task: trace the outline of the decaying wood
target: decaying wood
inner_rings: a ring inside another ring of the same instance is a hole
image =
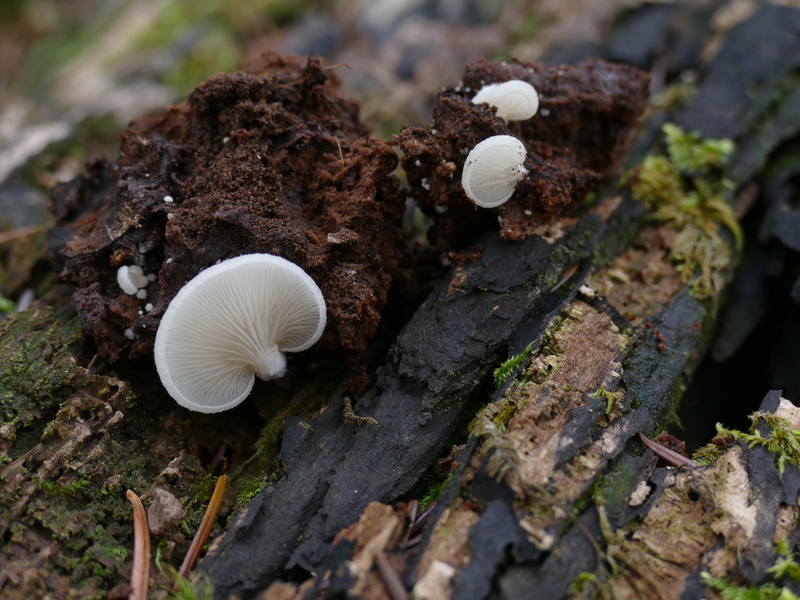
[[[564,235],[510,242],[489,236],[480,242],[484,253],[454,268],[403,331],[380,377],[379,386],[356,404],[356,413],[377,419],[378,426],[358,429],[343,423],[338,405],[310,425],[298,446],[285,449],[286,476],[248,506],[202,566],[215,580],[218,597],[253,595],[290,569],[302,568],[317,575],[299,588],[276,582],[261,598],[315,597],[324,590],[348,590],[359,598],[389,598],[388,591],[375,585],[378,569],[364,570],[379,551],[394,559],[415,599],[459,599],[543,597],[686,598],[717,597],[701,574],[744,585],[759,585],[771,580],[767,570],[781,560],[775,545],[784,540],[791,548],[800,536],[797,495],[800,473],[792,464],[779,471],[774,453],[733,439],[720,440],[717,461],[695,468],[657,467],[657,458],[636,437],[660,430],[707,345],[718,299],[698,299],[668,259],[670,233],[648,224],[631,247],[642,217],[624,193],[622,198],[606,198],[604,215],[559,223]],[[768,7],[732,32],[705,80],[710,87],[747,51],[749,75],[736,85],[737,110],[720,110],[720,98],[702,84],[696,100],[675,120],[718,136],[744,136],[745,124],[725,129],[724,119],[746,115],[753,98],[746,85],[775,85],[765,78],[777,56],[753,40],[765,28],[789,31],[800,23],[797,10]],[[401,545],[396,511],[371,503],[408,494],[460,421],[472,421],[471,434],[418,545]],[[530,354],[496,390],[488,377],[497,363],[528,348]],[[797,410],[776,391],[766,397],[761,410],[787,416],[795,429]],[[753,161],[753,145],[745,142],[731,164]],[[577,261],[579,272],[557,290],[554,286]],[[338,530],[363,531],[345,543]],[[493,400],[483,410],[474,410],[488,392]],[[781,41],[795,49],[797,41],[787,34]],[[765,146],[759,160],[765,161],[770,148]]]
[[[584,217],[558,219],[524,240],[511,242],[490,234],[462,255],[397,339],[375,387],[346,411],[341,397],[313,420],[289,418],[281,447],[282,479],[264,489],[228,526],[199,567],[214,579],[216,597],[305,598],[324,597],[397,598],[408,592],[419,600],[540,597],[715,598],[702,573],[741,585],[760,585],[773,580],[767,570],[779,561],[778,542],[793,546],[798,540],[800,472],[792,463],[779,470],[775,453],[730,437],[717,439],[717,460],[690,470],[661,466],[636,434],[651,436],[665,425],[709,341],[722,293],[699,299],[668,257],[675,231],[647,220],[646,210],[624,189],[609,191]],[[69,349],[82,338],[76,318],[63,321],[44,308],[0,322],[0,378],[10,408],[0,432],[0,449],[27,448],[0,469],[0,531],[8,542],[0,562],[0,589],[5,598],[68,595],[76,580],[83,596],[103,596],[105,582],[119,580],[131,570],[124,544],[134,545],[123,490],[134,487],[144,496],[158,484],[192,507],[184,521],[195,527],[211,485],[198,460],[181,446],[190,425],[131,392],[125,381],[78,366]],[[785,141],[797,138],[797,82],[778,80],[798,66],[800,12],[769,6],[731,32],[708,71],[693,102],[674,115],[659,115],[647,125],[632,162],[656,145],[661,122],[671,120],[712,137],[736,137],[738,148],[725,174],[742,186],[771,168],[764,181],[769,206],[765,231],[791,249],[798,241],[791,183],[798,177],[796,150]],[[437,458],[452,472],[435,506],[418,519],[406,501],[421,495]],[[775,392],[766,396],[760,410],[785,417],[794,429],[800,429],[798,410]],[[163,545],[163,560],[189,544],[183,534],[173,532]],[[492,377],[501,362],[527,352],[501,382]],[[661,5],[645,9],[679,15],[680,8]],[[794,582],[783,578],[776,583],[797,591]]]

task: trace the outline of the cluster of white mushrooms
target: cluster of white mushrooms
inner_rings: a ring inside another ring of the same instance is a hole
[[[181,289],[165,311],[156,335],[154,354],[158,373],[167,391],[181,405],[191,410],[208,413],[219,412],[236,406],[250,394],[256,377],[266,380],[281,378],[286,372],[286,352],[299,352],[312,346],[321,336],[326,323],[326,305],[319,287],[300,267],[281,257],[267,254],[249,254],[223,261],[202,271]],[[518,181],[528,173],[523,164],[528,154],[522,142],[511,135],[492,136],[477,144],[468,155],[461,182],[466,193],[478,207],[497,207],[509,199]],[[473,99],[475,104],[486,103],[496,108],[496,114],[507,120],[530,119],[538,110],[538,95],[531,85],[517,80],[484,86]],[[155,277],[146,275],[138,265],[119,268],[117,280],[122,290],[141,299],[147,298],[145,288]]]
[[[523,166],[528,153],[523,143],[515,137],[507,135],[499,135],[490,137],[480,142],[469,152],[462,173],[462,187],[469,198],[479,207],[492,208],[502,205],[513,195],[516,185],[528,172]],[[519,80],[513,80],[502,83],[485,85],[471,101],[476,104],[486,103],[496,108],[496,115],[507,120],[526,120],[531,118],[537,113],[539,102],[537,92],[529,83]]]
[[[286,373],[286,352],[299,352],[312,346],[320,338],[326,323],[326,305],[320,289],[300,267],[283,258],[267,254],[249,254],[226,260],[204,270],[181,289],[169,305],[162,318],[156,337],[154,354],[158,373],[166,389],[179,404],[191,410],[208,413],[223,411],[239,404],[250,394],[256,376],[264,380],[280,378]]]
[[[133,295],[142,300],[147,297],[146,286],[151,282],[155,280],[155,274],[151,274],[145,275],[142,268],[136,265],[125,266],[119,268],[117,275],[117,281],[121,288],[126,294]]]

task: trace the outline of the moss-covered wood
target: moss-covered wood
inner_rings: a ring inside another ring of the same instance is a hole
[[[560,218],[523,241],[507,242],[492,234],[464,254],[398,337],[374,389],[353,403],[354,414],[376,420],[374,425],[346,418],[340,381],[323,368],[302,373],[311,381],[301,392],[285,388],[258,447],[258,468],[233,486],[227,503],[250,500],[200,566],[214,580],[217,597],[252,597],[269,588],[266,598],[337,596],[386,598],[386,565],[417,598],[568,598],[714,598],[750,587],[754,598],[792,597],[798,590],[792,552],[798,536],[798,469],[777,445],[761,444],[746,435],[721,434],[703,456],[712,462],[688,471],[663,467],[637,440],[636,433],[655,434],[668,422],[709,340],[736,256],[735,236],[719,214],[699,224],[717,227],[716,252],[697,253],[695,262],[674,254],[676,216],[653,220],[626,188],[608,192],[578,218]],[[42,307],[0,321],[0,448],[5,453],[0,470],[0,588],[4,597],[105,597],[110,587],[125,595],[133,532],[125,489],[135,489],[149,505],[157,487],[170,491],[185,507],[184,522],[154,544],[160,565],[179,563],[210,492],[212,479],[188,447],[194,424],[153,391],[152,372],[89,363],[78,321],[61,319]],[[734,139],[733,163],[712,176],[742,184],[763,173],[771,200],[768,231],[792,248],[791,182],[796,175],[794,82],[777,78],[795,52],[798,11],[770,6],[738,28],[711,65],[693,104],[650,121],[639,147],[664,157],[660,126],[667,120],[710,137]],[[763,401],[762,412],[782,416],[781,429],[759,425],[761,438],[796,439],[800,424],[796,409],[773,392]],[[439,495],[419,538],[409,540],[408,509],[390,502]],[[777,54],[756,43],[765,30],[781,43]],[[696,174],[677,171],[683,191],[697,191]],[[319,414],[298,407],[306,397],[329,406]],[[154,584],[170,585],[169,578],[156,568]],[[722,108],[718,90],[735,87]]]

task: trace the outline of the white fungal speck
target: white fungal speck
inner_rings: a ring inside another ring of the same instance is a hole
[[[171,258],[167,258],[165,262],[167,263],[165,264],[169,264],[173,262],[173,258],[169,257]]]
[[[131,340],[135,339],[135,334],[133,330],[133,328],[128,328],[124,330],[124,333],[125,337]]]
[[[153,304],[151,303],[147,303],[145,306],[145,311],[149,313],[150,312],[153,310]]]
[[[438,130],[436,129],[432,129],[431,132],[432,135],[436,135],[438,134]]]
[[[550,115],[550,113],[549,109],[545,108],[542,108],[539,112],[539,113],[542,117],[546,117]]]
[[[427,180],[427,178],[423,178],[421,181],[421,185],[426,191],[430,191],[430,186]]]
[[[223,143],[223,144],[228,142],[230,139],[231,138],[227,136],[225,137],[224,137],[222,141]]]
[[[532,215],[532,211],[528,209],[527,209],[523,211],[526,216],[530,216]]]
[[[144,289],[139,289],[136,293],[136,297],[141,300],[143,300],[147,298],[147,291]]]
[[[527,157],[527,151],[523,143],[513,136],[500,135],[490,137],[476,145],[469,154],[465,163],[462,175],[462,185],[466,194],[476,205],[487,208],[499,207],[511,197],[518,181],[524,177],[528,172],[523,165]]]
[[[155,281],[157,277],[156,274],[152,273],[146,275],[148,281],[151,282]]]
[[[174,214],[172,213],[168,213],[167,216],[167,220],[170,221],[174,218]]]
[[[421,163],[419,159],[415,160],[414,164],[416,167],[420,167],[421,165]]]
[[[508,121],[517,120],[528,120],[536,114],[539,104],[538,94],[532,85],[524,81],[518,80],[512,80],[502,83],[496,83],[484,86],[475,96],[472,101],[475,104],[485,103],[497,108],[496,115]]]
[[[135,295],[139,289],[145,287],[149,283],[147,278],[140,267],[135,265],[125,266],[119,268],[117,275],[117,281],[120,287],[126,294]]]
[[[138,316],[139,314],[140,316],[144,314],[142,310],[139,310],[138,312]]]
[[[167,195],[163,197],[163,201],[166,203],[172,203],[173,201],[173,200],[172,196],[168,195]]]
[[[448,210],[448,206],[444,205],[440,205],[438,204],[434,206],[437,213],[442,214],[446,213]]]

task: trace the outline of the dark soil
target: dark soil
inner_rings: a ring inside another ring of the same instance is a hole
[[[402,164],[407,173],[414,198],[423,211],[435,218],[435,224],[429,233],[432,243],[442,249],[456,249],[475,239],[477,235],[494,227],[495,220],[499,219],[503,238],[518,240],[532,234],[541,223],[584,199],[587,193],[598,181],[616,173],[649,96],[649,74],[632,67],[608,63],[601,60],[586,60],[574,66],[552,66],[537,62],[493,62],[482,60],[467,67],[461,81],[441,93],[433,113],[433,124],[429,129],[405,128],[399,136],[399,144],[405,155]],[[525,165],[530,173],[518,183],[514,195],[507,203],[496,209],[477,208],[466,196],[461,185],[461,172],[468,153],[479,141],[494,135],[512,135],[525,143],[529,155]],[[526,121],[507,122],[486,105],[475,105],[470,100],[484,84],[520,79],[532,84],[539,94],[540,105],[536,116]]]
[[[318,60],[269,56],[251,72],[215,76],[197,88],[187,101],[159,117],[134,120],[122,135],[120,162],[95,161],[83,175],[53,191],[56,225],[50,230],[49,254],[63,265],[62,278],[76,286],[75,299],[84,326],[94,336],[101,356],[138,358],[150,354],[160,318],[179,289],[198,272],[221,260],[252,252],[277,254],[299,265],[320,285],[328,306],[328,324],[320,346],[361,352],[376,330],[398,256],[404,206],[393,171],[397,165],[397,154],[386,144],[368,135],[358,118],[358,104],[341,97],[338,78]],[[124,265],[136,265],[158,278],[147,286],[145,300],[124,293],[117,282],[117,270]]]

